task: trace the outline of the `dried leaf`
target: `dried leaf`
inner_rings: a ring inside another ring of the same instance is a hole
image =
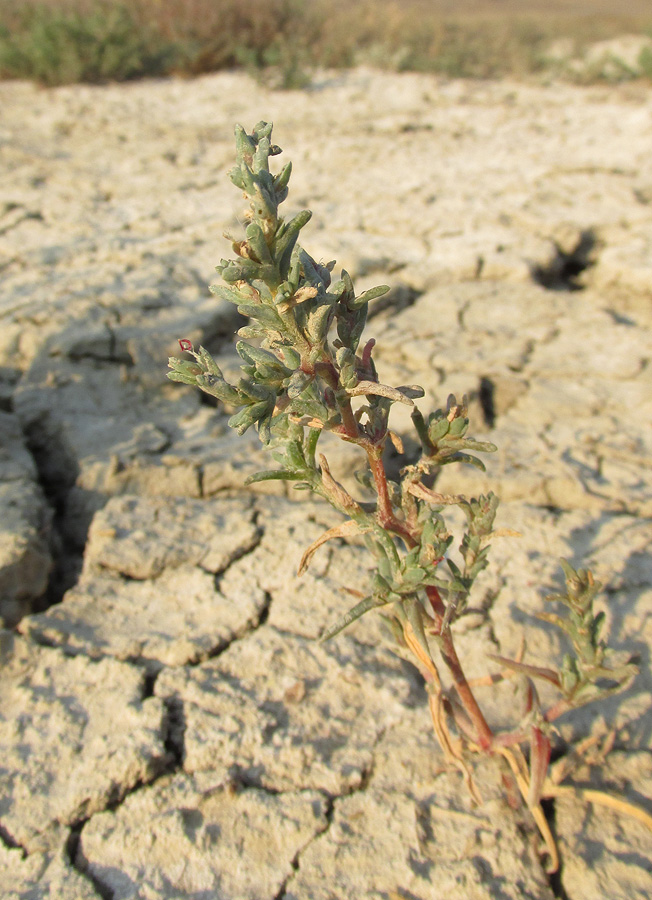
[[[342,486],[333,478],[326,459],[323,454],[319,454],[319,459],[321,470],[323,484],[332,501],[338,506],[350,514],[362,512],[361,508]]]
[[[449,495],[438,493],[427,488],[419,482],[414,482],[408,488],[408,492],[419,499],[424,500],[437,506],[446,505],[455,505],[463,502],[467,499],[461,495]]]
[[[399,435],[389,429],[389,436],[393,446],[399,454],[403,455],[405,452],[403,443]]]
[[[278,305],[277,309],[281,312],[286,312],[291,309],[310,299],[314,298],[318,294],[318,290],[315,286],[307,285],[298,289],[289,299]]]
[[[493,539],[505,537],[513,537],[518,538],[522,537],[522,533],[512,529],[506,528],[500,528],[480,537],[480,548],[483,548],[490,544]]]
[[[389,386],[369,381],[360,381],[354,388],[347,390],[348,396],[373,395],[384,397],[413,407],[413,400],[400,390]]]
[[[306,549],[301,559],[297,574],[300,576],[306,571],[311,560],[316,550],[331,539],[348,537],[361,532],[356,522],[350,520],[329,529],[324,533]]]
[[[543,840],[544,839],[550,860],[545,870],[551,875],[559,869],[559,857],[556,842],[541,806],[538,804],[530,808]],[[519,747],[509,748],[499,746],[495,748],[503,755],[509,764],[523,798],[527,802],[529,791],[529,784],[527,766]],[[545,782],[546,796],[549,795],[547,789],[549,783]]]
[[[324,429],[324,423],[319,420],[306,415],[307,416],[298,416],[289,414],[290,421],[296,424],[315,429]]]

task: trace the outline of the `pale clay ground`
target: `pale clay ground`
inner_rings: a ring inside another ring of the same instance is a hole
[[[387,281],[393,290],[368,324],[383,381],[425,385],[424,409],[444,403],[449,392],[470,394],[475,433],[499,445],[485,475],[448,468],[437,483],[443,491],[495,490],[502,498],[500,524],[520,530],[522,538],[497,541],[470,613],[460,621],[458,641],[472,675],[486,671],[485,651],[515,654],[524,631],[533,664],[565,652],[563,640],[533,616],[559,579],[559,556],[591,566],[608,587],[603,599],[614,647],[639,654],[641,674],[626,695],[560,720],[561,739],[569,740],[619,725],[616,749],[603,769],[577,772],[579,782],[620,792],[652,812],[652,432],[652,89],[637,83],[617,88],[461,82],[359,71],[320,75],[307,92],[271,92],[242,74],[47,91],[22,83],[0,84],[0,429],[0,610],[7,630],[0,632],[0,880],[5,898],[191,900],[476,900],[494,898],[643,900],[652,897],[652,838],[640,824],[569,798],[556,800],[553,819],[564,863],[557,882],[544,875],[531,817],[507,804],[496,764],[482,766],[484,807],[474,808],[457,774],[446,771],[430,731],[424,689],[414,672],[378,644],[377,622],[371,616],[325,646],[313,640],[348,603],[339,586],[365,576],[367,560],[358,547],[324,547],[303,579],[294,576],[301,551],[336,519],[329,510],[278,490],[246,491],[241,482],[263,462],[255,434],[236,442],[222,413],[202,404],[198,393],[165,381],[165,366],[179,336],[206,343],[228,372],[237,366],[231,344],[238,319],[206,291],[215,264],[230,252],[221,232],[240,228],[241,198],[225,177],[233,159],[233,126],[268,119],[294,168],[288,213],[307,205],[315,214],[302,239],[311,254],[349,269],[359,289]],[[519,701],[510,690],[483,698],[493,722],[513,724]],[[332,447],[333,464],[348,485],[355,462],[349,450]],[[57,607],[42,607],[48,579],[70,588]]]

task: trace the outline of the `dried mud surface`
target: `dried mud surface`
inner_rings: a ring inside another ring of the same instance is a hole
[[[241,200],[225,176],[233,157],[232,126],[268,119],[294,170],[288,213],[308,205],[315,214],[302,239],[309,252],[349,270],[359,290],[384,281],[393,288],[368,321],[383,381],[424,385],[423,409],[444,404],[449,393],[469,394],[475,433],[499,445],[486,474],[446,468],[436,484],[444,492],[496,491],[501,498],[500,523],[523,536],[496,542],[470,612],[459,622],[458,645],[472,676],[486,672],[486,651],[513,656],[524,633],[531,663],[543,664],[566,651],[562,637],[535,617],[559,579],[559,557],[590,566],[607,586],[602,601],[614,647],[638,654],[641,674],[626,694],[559,720],[561,742],[619,727],[615,748],[604,767],[578,770],[576,783],[622,794],[652,813],[652,157],[652,94],[649,88],[459,82],[360,70],[322,75],[305,92],[271,92],[242,74],[46,91],[24,83],[0,84],[0,601],[0,880],[10,900],[160,900],[184,897],[206,900],[424,900],[649,898],[652,894],[652,838],[640,823],[563,795],[547,810],[563,856],[559,876],[546,875],[530,814],[506,795],[496,759],[479,767],[484,806],[474,807],[457,773],[449,772],[429,730],[426,695],[418,675],[379,644],[378,623],[371,615],[325,646],[314,640],[348,603],[340,587],[366,579],[368,562],[358,546],[324,546],[303,578],[295,575],[304,547],[337,520],[331,511],[279,486],[247,491],[242,483],[265,459],[254,434],[238,440],[227,428],[225,415],[164,375],[179,336],[206,344],[228,373],[238,366],[231,343],[239,318],[207,292],[214,265],[230,251],[221,233],[241,228]],[[521,702],[511,689],[482,697],[492,721],[507,725]],[[334,469],[347,485],[356,462],[350,449],[325,446]]]

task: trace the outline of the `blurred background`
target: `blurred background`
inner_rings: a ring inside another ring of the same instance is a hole
[[[96,83],[173,75],[189,76],[231,68],[244,68],[283,88],[300,88],[309,84],[314,70],[369,65],[392,71],[434,72],[452,77],[494,78],[503,76],[561,78],[579,83],[615,82],[652,77],[652,8],[648,0],[437,0],[177,0],[0,0],[0,78],[33,79],[45,85],[85,82]]]

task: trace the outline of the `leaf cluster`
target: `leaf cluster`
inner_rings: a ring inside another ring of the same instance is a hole
[[[631,683],[637,672],[636,666],[631,662],[622,663],[618,658],[618,654],[608,646],[603,634],[606,618],[605,611],[595,612],[594,601],[602,586],[599,582],[595,581],[591,572],[583,569],[575,570],[563,559],[561,563],[565,576],[566,592],[550,595],[545,598],[548,602],[560,602],[566,609],[565,618],[556,613],[540,613],[538,617],[559,627],[569,638],[574,652],[566,654],[558,674],[559,686],[565,701],[571,707],[581,706],[594,700],[603,699],[626,688]]]
[[[543,680],[555,686],[561,695],[559,702],[549,709],[546,715],[547,721],[552,721],[565,712],[622,691],[629,687],[639,670],[629,656],[624,660],[622,655],[610,648],[603,636],[606,619],[604,611],[595,612],[594,601],[602,587],[589,570],[581,569],[576,570],[565,560],[560,560],[565,577],[565,592],[546,596],[546,602],[561,603],[565,608],[565,614],[542,612],[537,617],[558,627],[569,639],[573,652],[565,654],[560,669],[534,666],[497,656],[491,656],[507,669],[524,676],[530,683],[532,679]]]
[[[248,320],[235,347],[243,363],[239,381],[230,385],[205,349],[190,350],[193,360],[170,358],[170,379],[195,385],[234,409],[228,424],[241,434],[254,425],[280,468],[255,474],[249,481],[277,479],[296,482],[297,487],[317,492],[350,518],[376,558],[377,568],[369,593],[327,633],[329,637],[372,606],[403,603],[430,586],[436,586],[448,600],[451,615],[462,610],[473,581],[484,565],[497,501],[493,495],[470,502],[462,498],[440,498],[425,487],[422,481],[447,463],[461,462],[484,467],[475,453],[495,451],[495,445],[470,438],[466,399],[460,404],[451,396],[445,409],[437,410],[426,419],[413,402],[425,393],[416,385],[394,387],[380,383],[373,357],[374,341],[360,345],[370,303],[389,289],[384,284],[357,295],[348,272],[333,280],[334,262],[318,262],[304,250],[297,239],[312,215],[307,209],[285,219],[279,209],[287,196],[291,162],[272,175],[269,163],[281,150],[271,141],[272,125],[261,121],[249,135],[240,125],[236,129],[237,162],[229,176],[247,200],[245,238],[231,238],[235,259],[223,259],[217,269],[224,283],[210,288],[218,297],[235,305]],[[316,455],[317,442],[325,430],[359,445],[367,454],[367,466],[360,474],[360,481],[381,496],[371,505],[354,500],[331,476],[326,461]],[[389,430],[391,408],[397,402],[410,406],[423,457],[416,466],[405,465],[399,482],[389,480],[382,469],[382,454],[388,437],[402,450],[400,439]],[[447,574],[437,570],[453,540],[442,515],[451,502],[459,503],[467,514],[469,529],[462,539],[463,571],[447,558]]]

